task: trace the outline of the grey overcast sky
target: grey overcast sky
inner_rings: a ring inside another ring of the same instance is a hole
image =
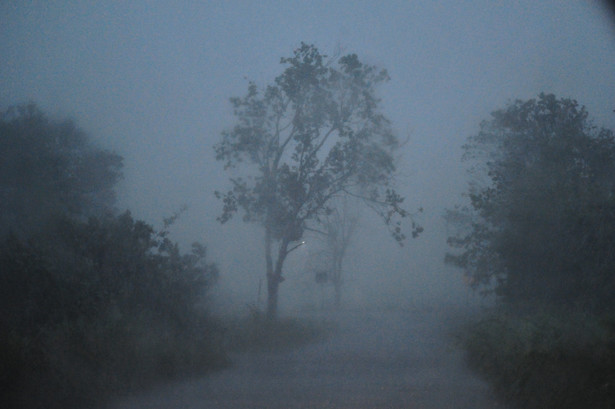
[[[316,45],[325,53],[356,53],[364,61],[387,69],[392,80],[380,90],[384,108],[401,138],[410,138],[400,157],[399,187],[410,209],[423,206],[424,236],[400,249],[374,224],[362,230],[347,265],[354,275],[356,298],[385,293],[391,287],[398,298],[440,296],[459,290],[459,274],[441,264],[445,249],[442,210],[458,202],[466,180],[459,159],[464,138],[477,131],[479,122],[511,99],[535,97],[541,91],[574,98],[586,106],[598,125],[615,128],[615,26],[603,4],[588,0],[450,1],[56,1],[0,1],[0,108],[33,100],[52,117],[72,117],[95,140],[125,157],[125,178],[120,189],[120,208],[130,208],[134,215],[160,227],[163,218],[187,203],[189,209],[172,229],[173,237],[185,244],[198,239],[208,245],[224,274],[223,283],[246,282],[243,292],[234,290],[239,300],[254,297],[254,286],[262,275],[261,233],[237,223],[222,227],[214,221],[221,209],[212,192],[227,187],[221,167],[214,159],[212,145],[218,141],[222,130],[233,125],[228,97],[244,94],[248,79],[264,85],[281,72],[280,57],[289,55],[302,41]],[[296,260],[293,273],[299,277],[302,263]],[[375,285],[367,278],[375,273],[382,284]]]

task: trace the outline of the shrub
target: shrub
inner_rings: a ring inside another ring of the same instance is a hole
[[[0,378],[3,382],[5,401],[13,403],[13,407],[40,407],[43,401],[46,408],[91,407],[113,394],[127,392],[157,381],[200,373],[226,364],[226,356],[222,350],[218,326],[209,316],[206,308],[207,294],[217,275],[216,266],[205,262],[205,247],[196,244],[190,254],[181,254],[177,246],[143,222],[133,220],[128,212],[118,217],[112,216],[81,222],[69,219],[57,219],[26,242],[10,235],[0,245],[0,320]]]
[[[469,364],[485,376],[494,386],[497,393],[507,400],[522,408],[556,408],[560,409],[585,407],[600,408],[612,408],[615,402],[615,333],[604,321],[581,313],[543,312],[522,314],[495,313],[467,327],[461,335],[461,340],[466,350]]]

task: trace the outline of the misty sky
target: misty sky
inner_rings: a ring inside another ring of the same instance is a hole
[[[367,298],[392,291],[391,299],[441,296],[459,290],[459,273],[441,264],[445,248],[442,210],[458,202],[466,181],[459,159],[464,139],[477,131],[480,121],[512,99],[533,97],[542,91],[576,99],[586,106],[598,126],[615,127],[615,24],[599,2],[588,1],[325,1],[103,1],[4,1],[0,2],[0,109],[32,100],[44,110],[53,117],[71,117],[102,146],[118,151],[125,159],[125,178],[119,189],[121,209],[130,208],[135,216],[160,227],[163,219],[185,204],[190,208],[171,229],[174,238],[185,244],[198,239],[206,244],[222,270],[225,289],[236,288],[239,299],[249,302],[255,297],[255,284],[263,276],[262,233],[236,222],[221,227],[215,220],[221,209],[212,192],[228,188],[221,165],[214,160],[212,145],[219,141],[221,131],[234,125],[228,98],[244,94],[249,80],[265,85],[281,72],[280,57],[287,56],[303,41],[317,45],[323,53],[357,53],[361,60],[388,70],[392,80],[380,90],[384,108],[400,138],[409,140],[399,158],[399,191],[406,196],[408,209],[426,208],[420,220],[426,229],[422,237],[399,249],[375,221],[366,220],[348,260],[350,297]],[[281,285],[282,304],[288,287],[299,288],[304,256],[299,251],[289,263],[288,283]],[[379,277],[376,286],[367,277]]]

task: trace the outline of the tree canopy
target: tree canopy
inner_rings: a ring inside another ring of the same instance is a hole
[[[13,107],[0,115],[0,375],[3,402],[10,407],[44,407],[49,408],[86,407],[138,385],[178,374],[194,373],[223,364],[226,359],[216,338],[217,326],[208,316],[208,295],[218,275],[217,266],[207,261],[205,247],[195,242],[189,254],[182,254],[177,244],[170,241],[166,230],[157,232],[145,222],[133,219],[129,211],[117,216],[112,210],[115,184],[121,176],[122,158],[118,155],[96,148],[71,121],[60,122],[48,119],[35,105]],[[175,215],[164,220],[165,229],[175,220]]]
[[[280,59],[285,70],[264,90],[250,82],[246,96],[231,99],[236,121],[234,128],[223,132],[221,142],[215,146],[216,158],[228,168],[237,168],[241,163],[246,174],[231,179],[232,189],[224,194],[217,192],[224,204],[220,222],[226,222],[238,211],[242,211],[244,221],[260,223],[265,229],[265,253],[269,294],[268,312],[274,316],[277,306],[277,288],[282,279],[282,266],[288,253],[297,247],[291,244],[300,240],[310,222],[316,222],[331,210],[328,205],[335,196],[349,194],[370,202],[380,213],[396,238],[401,242],[405,237],[395,216],[407,216],[401,206],[403,199],[391,186],[395,168],[392,154],[399,145],[389,121],[381,111],[375,88],[388,79],[387,72],[361,62],[355,53],[330,60],[313,46],[303,43],[290,57]],[[273,241],[278,245],[275,260],[272,251]]]
[[[121,177],[122,157],[118,155],[96,147],[80,129],[70,120],[59,121],[50,119],[34,104],[11,107],[0,113],[0,233],[5,233],[10,229],[17,232],[27,232],[41,223],[50,215],[66,215],[84,217],[102,213],[112,207],[115,199],[114,188]]]
[[[613,132],[593,125],[586,110],[572,99],[558,99],[554,95],[540,94],[537,99],[513,102],[504,109],[492,112],[492,118],[482,123],[478,134],[469,138],[465,148],[464,160],[472,165],[470,171],[474,180],[467,191],[471,206],[461,214],[449,213],[450,218],[465,221],[465,230],[449,239],[449,244],[457,251],[447,256],[447,260],[463,268],[474,286],[495,286],[495,291],[509,301],[538,301],[596,309],[613,307],[612,295],[615,288],[615,210],[615,142]]]

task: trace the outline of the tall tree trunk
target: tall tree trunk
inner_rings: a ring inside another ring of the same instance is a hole
[[[278,301],[278,293],[279,285],[280,281],[275,279],[272,275],[267,277],[268,287],[267,309],[266,313],[267,319],[272,320],[277,319]]]
[[[277,319],[278,311],[278,302],[279,284],[284,280],[282,276],[282,270],[283,264],[287,255],[287,250],[289,242],[286,238],[282,239],[278,252],[276,261],[274,267],[272,253],[272,244],[273,240],[270,228],[266,227],[265,245],[266,253],[267,279],[268,298],[267,299],[267,309],[266,314],[268,319],[273,320]]]
[[[277,302],[279,281],[274,277],[272,254],[271,255],[272,245],[272,235],[270,227],[266,226],[265,237],[265,249],[266,267],[267,291],[267,317],[273,319],[277,316]]]

